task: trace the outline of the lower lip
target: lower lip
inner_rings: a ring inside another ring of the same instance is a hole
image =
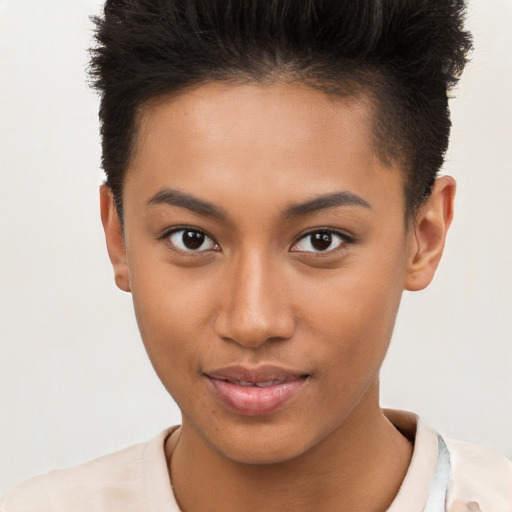
[[[282,407],[295,397],[301,390],[307,379],[306,377],[299,377],[299,378],[279,384],[265,387],[249,386],[241,386],[234,383],[218,379],[210,378],[209,379],[216,394],[227,407],[230,410],[238,414],[249,416],[256,416],[273,413]]]

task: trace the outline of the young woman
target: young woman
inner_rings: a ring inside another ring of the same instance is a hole
[[[437,177],[447,147],[450,124],[446,95],[463,69],[471,41],[463,26],[463,2],[430,0],[420,2],[289,0],[110,0],[96,22],[98,46],[93,50],[92,75],[102,96],[103,165],[108,179],[100,190],[102,222],[118,288],[132,293],[140,333],[156,372],[182,411],[182,425],[166,430],[153,440],[68,470],[54,472],[21,485],[5,498],[1,512],[43,511],[322,511],[509,511],[512,504],[512,465],[507,459],[484,448],[444,439],[410,412],[382,410],[379,404],[379,370],[386,354],[403,290],[421,290],[430,283],[441,257],[453,210],[455,183],[451,177]]]

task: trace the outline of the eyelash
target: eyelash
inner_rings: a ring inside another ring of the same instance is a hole
[[[339,246],[333,249],[325,251],[291,251],[311,255],[315,255],[315,257],[327,257],[346,249],[347,244],[351,244],[356,241],[351,237],[345,233],[336,229],[330,228],[315,228],[301,235],[293,245],[292,247],[296,245],[301,241],[304,240],[309,236],[319,233],[333,235],[340,238],[341,242]]]
[[[205,250],[200,250],[196,251],[192,250],[184,250],[176,247],[174,243],[171,242],[170,237],[174,234],[185,231],[202,234],[209,239],[214,243],[215,247],[219,247],[219,245],[212,236],[203,230],[189,226],[183,226],[179,227],[176,227],[172,229],[165,232],[159,239],[160,240],[168,242],[172,249],[173,250],[181,254],[196,256],[201,256],[212,252],[216,252],[219,250],[217,248]]]
[[[167,231],[158,240],[167,241],[174,251],[188,255],[199,256],[214,252],[218,252],[220,247],[213,237],[203,230],[189,226],[180,226]],[[342,250],[346,249],[346,245],[356,242],[353,238],[341,231],[331,228],[316,228],[299,236],[292,246],[296,246],[299,242],[314,234],[323,233],[336,236],[341,239],[340,245],[334,249],[323,251],[291,251],[310,255],[313,254],[317,257],[328,256],[335,254]],[[203,250],[183,250],[177,247],[170,240],[171,235],[184,231],[202,234],[213,242],[216,248]]]

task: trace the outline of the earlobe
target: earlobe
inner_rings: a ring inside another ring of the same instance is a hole
[[[100,185],[100,202],[101,218],[105,235],[107,248],[108,252],[114,271],[116,285],[122,290],[127,292],[131,291],[128,267],[127,262],[125,245],[123,237],[121,222],[116,208],[114,202],[111,188],[105,184]]]
[[[447,232],[453,217],[453,209],[456,186],[455,180],[448,176],[438,178],[427,201],[418,211],[415,225],[410,227],[408,257],[407,270],[403,289],[414,291],[426,288],[432,280],[441,258],[445,243]]]

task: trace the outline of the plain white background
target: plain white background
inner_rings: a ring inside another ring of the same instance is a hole
[[[0,0],[0,495],[21,480],[53,468],[68,466],[149,438],[167,426],[180,422],[179,412],[155,376],[141,344],[132,311],[131,297],[115,289],[99,223],[97,187],[101,180],[96,98],[84,82],[92,26],[87,16],[99,10],[100,0]],[[443,260],[434,284],[424,292],[405,294],[391,348],[382,372],[383,405],[418,411],[433,427],[450,436],[485,444],[512,457],[512,176],[511,125],[512,119],[511,0],[472,0],[468,26],[474,31],[476,51],[451,104],[454,124],[451,146],[444,171],[459,180],[456,217]]]

